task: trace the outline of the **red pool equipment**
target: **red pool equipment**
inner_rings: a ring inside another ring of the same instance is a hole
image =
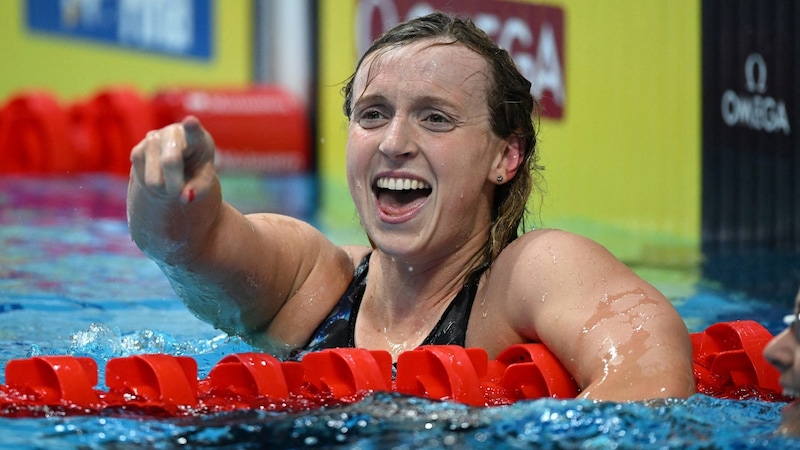
[[[35,405],[70,405],[89,408],[101,405],[99,397],[94,388],[98,381],[97,364],[93,359],[86,357],[58,356],[49,356],[9,361],[6,367],[6,381],[9,387],[18,387],[25,396],[26,401]]]
[[[77,164],[69,143],[68,134],[68,114],[53,94],[43,91],[26,91],[17,94],[10,98],[0,111],[0,173],[68,173],[75,170]]]
[[[196,407],[198,403],[198,395],[197,364],[194,359],[183,356],[174,356],[166,354],[147,354],[121,358],[111,359],[106,366],[106,383],[114,401],[109,403],[125,404],[132,399],[143,405],[167,408],[171,406],[184,407]]]
[[[721,396],[732,398],[760,397],[781,391],[778,371],[763,358],[763,350],[773,336],[756,321],[738,321],[718,323],[710,326],[702,333],[696,333],[691,336],[694,349],[695,373],[699,392],[714,396]]]
[[[135,89],[121,86],[100,90],[88,100],[74,103],[70,108],[70,141],[80,166],[80,170],[86,172],[108,172],[121,175],[128,175],[131,167],[130,152],[137,143],[142,140],[148,131],[157,127],[151,101]]]
[[[173,88],[164,90],[156,94],[152,101],[159,127],[180,121],[189,115],[196,116],[213,137],[217,150],[216,164],[218,169],[273,174],[303,173],[311,169],[311,153],[310,128],[306,110],[300,99],[284,89],[276,86],[257,85],[249,88],[211,89]]]
[[[106,366],[107,391],[97,389],[97,365],[86,357],[44,356],[10,361],[6,367],[7,385],[0,385],[0,417],[41,415],[56,410],[61,414],[95,414],[104,411],[129,411],[170,416],[200,414],[241,409],[265,409],[273,411],[296,411],[356,401],[373,392],[394,392],[437,400],[453,401],[475,406],[497,406],[540,397],[573,398],[579,394],[578,386],[555,357],[543,344],[516,344],[491,361],[483,349],[448,346],[425,346],[400,354],[396,367],[396,375],[392,380],[392,362],[389,352],[342,348],[309,353],[300,361],[281,361],[264,353],[247,353],[228,355],[218,362],[204,379],[197,380],[197,364],[192,358],[162,354],[140,355],[111,359]],[[777,373],[762,356],[763,348],[772,336],[765,328],[752,320],[714,324],[703,332],[692,334],[697,392],[720,398],[736,399],[783,400]]]
[[[55,95],[44,91],[25,91],[12,96],[0,110],[0,173],[51,174],[68,174],[78,172],[105,172],[126,176],[130,173],[130,151],[149,131],[182,121],[188,115],[196,116],[213,137],[217,148],[216,161],[218,170],[280,175],[306,173],[312,169],[311,129],[306,108],[301,100],[281,87],[267,85],[227,88],[166,88],[150,97],[129,86],[112,86],[99,90],[87,99],[77,100],[63,107]]]

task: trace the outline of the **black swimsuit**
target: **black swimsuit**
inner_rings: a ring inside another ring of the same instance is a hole
[[[361,262],[354,272],[354,277],[346,292],[329,315],[316,330],[307,344],[301,351],[302,353],[321,349],[342,347],[351,348],[355,347],[355,329],[356,317],[366,288],[369,257],[369,253]],[[421,345],[456,345],[465,346],[468,321],[477,290],[479,278],[485,269],[484,265],[472,274],[461,290],[448,306],[439,321]]]

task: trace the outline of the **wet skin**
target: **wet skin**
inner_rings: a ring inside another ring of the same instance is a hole
[[[800,291],[795,300],[794,313],[788,316],[786,321],[789,326],[770,341],[764,350],[764,356],[780,373],[780,382],[786,395],[792,397],[800,397],[800,341],[798,341],[798,325],[797,318],[800,311]],[[800,435],[800,405],[797,400],[786,407],[783,413],[783,420],[780,428],[781,432],[794,435]]]
[[[336,245],[305,222],[271,214],[242,215],[222,200],[221,189],[213,167],[214,141],[193,118],[150,134],[132,152],[133,167],[128,200],[131,234],[139,246],[162,267],[179,296],[201,319],[277,354],[304,345],[344,292],[361,257],[372,250],[367,287],[355,326],[357,346],[390,351],[394,356],[421,343],[478,262],[488,234],[492,196],[498,184],[513,179],[521,161],[522,145],[516,137],[502,138],[491,132],[486,95],[487,63],[462,45],[436,45],[439,41],[424,40],[369,55],[356,74],[347,145],[347,181],[361,221],[375,248]],[[564,231],[540,229],[528,232],[507,246],[482,276],[467,330],[466,346],[484,348],[492,359],[511,344],[541,341],[563,362],[588,398],[618,400],[689,396],[694,390],[689,336],[683,321],[666,298],[596,242]]]

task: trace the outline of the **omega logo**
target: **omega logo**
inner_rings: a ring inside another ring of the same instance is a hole
[[[767,78],[768,72],[765,60],[759,53],[753,53],[747,56],[744,66],[747,94],[737,94],[734,90],[728,89],[723,93],[721,101],[721,109],[723,120],[729,127],[742,126],[758,131],[764,131],[768,133],[782,132],[788,136],[791,131],[785,104],[783,100],[764,95],[767,89]]]
[[[745,71],[747,90],[750,92],[757,92],[762,95],[766,90],[767,72],[766,63],[761,55],[757,53],[754,53],[749,55],[745,63]]]

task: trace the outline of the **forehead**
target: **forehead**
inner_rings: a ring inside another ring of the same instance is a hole
[[[435,39],[427,39],[408,44],[381,49],[367,56],[356,73],[354,81],[354,90],[356,94],[363,94],[364,90],[384,82],[392,84],[402,80],[408,84],[433,85],[447,90],[462,91],[473,94],[485,94],[488,86],[488,66],[483,57],[459,43],[451,43]]]

